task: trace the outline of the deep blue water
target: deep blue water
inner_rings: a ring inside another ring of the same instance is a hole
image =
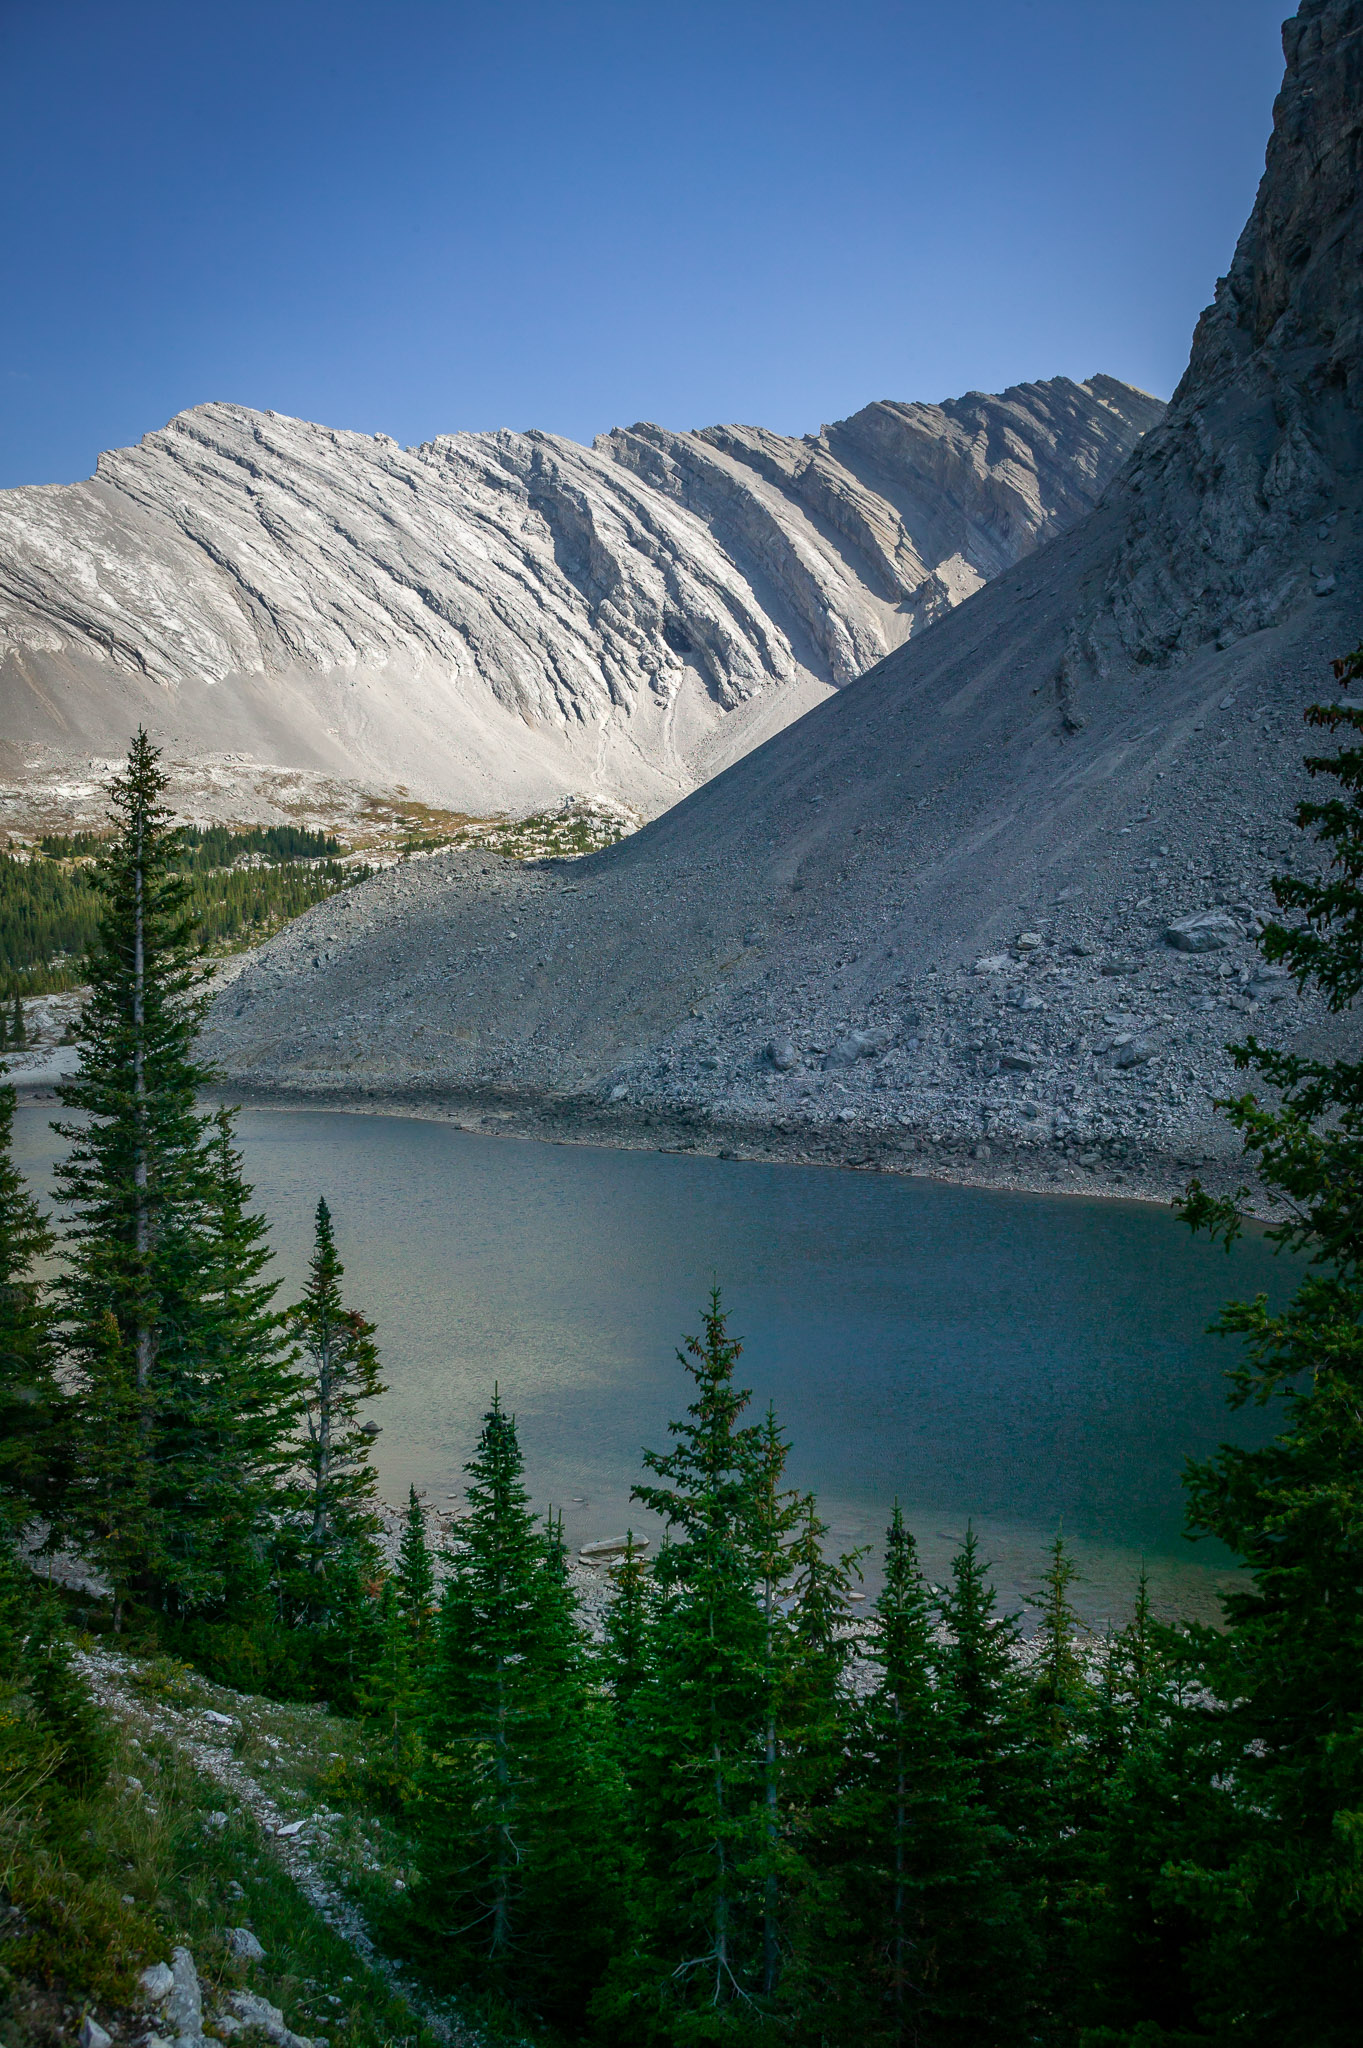
[[[390,1499],[414,1482],[440,1500],[454,1492],[494,1381],[517,1416],[536,1498],[563,1506],[572,1543],[649,1525],[627,1502],[643,1445],[661,1445],[688,1392],[675,1352],[717,1277],[745,1348],[740,1371],[760,1407],[773,1400],[791,1439],[794,1480],[815,1489],[842,1543],[875,1542],[898,1494],[937,1576],[970,1516],[983,1533],[1002,1589],[1016,1603],[1034,1589],[1044,1547],[1062,1521],[1086,1573],[1081,1599],[1093,1616],[1123,1612],[1142,1555],[1165,1601],[1205,1610],[1229,1559],[1181,1539],[1180,1465],[1229,1434],[1244,1435],[1224,1408],[1222,1374],[1232,1352],[1204,1329],[1226,1294],[1281,1289],[1287,1277],[1256,1232],[1228,1258],[1151,1205],[963,1189],[924,1180],[516,1141],[405,1118],[253,1109],[239,1120],[248,1165],[290,1289],[303,1269],[318,1194],[333,1207],[351,1300],[377,1320],[390,1390],[377,1409],[379,1474]],[[20,1111],[20,1162],[45,1186],[55,1147],[42,1109]]]

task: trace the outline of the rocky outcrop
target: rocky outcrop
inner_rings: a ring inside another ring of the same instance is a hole
[[[1353,512],[1363,461],[1363,321],[1358,284],[1363,275],[1363,35],[1356,0],[1308,0],[1283,30],[1287,69],[1256,204],[1214,300],[1198,322],[1188,367],[1163,420],[1138,449],[1111,494],[1124,530],[1100,592],[1077,623],[1067,649],[1069,692],[1124,659],[1144,664],[1181,660],[1213,641],[1224,647],[1328,593],[1359,552]]]
[[[1172,1185],[1207,1150],[1234,1148],[1213,1104],[1234,1077],[1221,1047],[1249,1023],[1261,1038],[1308,1046],[1328,1039],[1329,1019],[1258,963],[1253,943],[1273,872],[1307,859],[1289,822],[1302,787],[1303,707],[1332,687],[1327,658],[1357,642],[1363,590],[1357,351],[1363,272],[1356,255],[1361,0],[1308,0],[1284,34],[1288,65],[1262,190],[1228,284],[1203,322],[1170,420],[1153,431],[1094,512],[990,581],[936,625],[633,837],[575,866],[516,867],[479,854],[437,857],[324,904],[266,949],[217,1001],[212,1045],[237,1087],[316,1100],[356,1100],[608,1140],[851,1160],[1052,1185]],[[643,462],[675,461],[678,492],[706,459],[634,437]],[[877,526],[879,589],[890,589],[903,542]],[[872,446],[902,430],[892,408],[855,429]],[[751,457],[779,471],[780,450],[757,441]],[[733,436],[704,442],[732,461]]]
[[[881,403],[802,441],[737,426],[680,434],[643,424],[603,436],[589,449],[545,433],[453,434],[415,448],[227,404],[198,406],[132,448],[105,453],[89,483],[0,493],[0,701],[11,776],[36,757],[119,749],[140,717],[169,745],[392,785],[468,810],[521,808],[584,789],[657,809],[842,685],[1088,508],[1163,407],[1130,387],[1101,376],[1079,385],[1063,378],[934,406]]]

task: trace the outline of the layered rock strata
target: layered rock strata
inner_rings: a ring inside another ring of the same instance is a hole
[[[571,791],[610,796],[654,812],[848,681],[1089,508],[1163,406],[1112,378],[1081,384],[1062,378],[937,405],[876,404],[804,441],[739,426],[678,434],[645,424],[603,435],[591,449],[545,433],[452,434],[415,448],[224,403],[196,407],[132,448],[105,453],[89,483],[0,492],[0,760],[11,777],[59,775],[91,752],[117,752],[141,718],[171,750],[346,778],[474,812],[533,808]]]
[[[1287,68],[1264,179],[1232,275],[1203,324],[1170,422],[1145,441],[1095,512],[980,590],[869,673],[620,846],[569,869],[443,856],[319,908],[248,967],[216,1006],[213,1041],[236,1086],[311,1100],[352,1100],[637,1143],[860,1161],[1048,1185],[1169,1189],[1193,1160],[1234,1150],[1213,1101],[1234,1077],[1222,1045],[1248,1028],[1279,1042],[1326,1045],[1335,1026],[1287,984],[1260,971],[1252,942],[1273,872],[1311,857],[1289,822],[1304,783],[1302,708],[1332,688],[1327,659],[1358,641],[1363,603],[1358,374],[1362,0],[1307,0],[1285,32]],[[1279,595],[1257,627],[1240,608],[1264,588]],[[1083,676],[1076,682],[1075,618],[1087,621]]]

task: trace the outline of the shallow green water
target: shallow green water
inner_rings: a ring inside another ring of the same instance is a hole
[[[898,1493],[938,1577],[969,1516],[984,1534],[1000,1586],[1017,1605],[1034,1589],[1044,1546],[1062,1520],[1084,1568],[1083,1604],[1093,1617],[1124,1612],[1142,1554],[1166,1603],[1205,1611],[1229,1560],[1181,1540],[1180,1463],[1245,1428],[1226,1415],[1221,1377],[1231,1349],[1202,1332],[1226,1293],[1281,1289],[1286,1276],[1256,1235],[1227,1259],[1150,1205],[967,1190],[921,1180],[486,1138],[410,1119],[255,1110],[240,1117],[247,1162],[291,1288],[303,1268],[317,1195],[333,1207],[351,1300],[377,1319],[390,1391],[378,1408],[377,1462],[386,1495],[398,1500],[412,1480],[439,1501],[460,1489],[462,1465],[495,1380],[518,1417],[536,1499],[563,1506],[571,1543],[650,1525],[627,1501],[643,1444],[659,1445],[688,1395],[674,1352],[716,1275],[746,1347],[740,1370],[760,1405],[773,1400],[793,1442],[793,1477],[814,1488],[842,1543],[876,1542]],[[19,1114],[20,1161],[43,1186],[55,1151],[45,1109],[27,1107]]]

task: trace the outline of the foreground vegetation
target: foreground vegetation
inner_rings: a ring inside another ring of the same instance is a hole
[[[210,2004],[247,1987],[282,2009],[294,2029],[369,2048],[404,2037],[411,2048],[433,2048],[419,2019],[324,1920],[271,1850],[247,1811],[197,1768],[192,1755],[162,1726],[165,1702],[233,1709],[235,1752],[295,1755],[310,1785],[321,1785],[340,1727],[263,1703],[255,1713],[166,1658],[118,1660],[133,1710],[127,1714],[95,1708],[84,1679],[72,1668],[69,1632],[55,1596],[37,1600],[10,1563],[0,1587],[0,1624],[6,1656],[0,1699],[0,1864],[5,1912],[0,1931],[0,2015],[8,2048],[41,2048],[74,2038],[87,2011],[118,2037],[139,2005],[138,1974],[182,1944],[191,1948]],[[233,1956],[226,1930],[243,1925],[253,1930],[265,1955],[253,1964]]]
[[[816,2048],[1329,2048],[1355,2040],[1363,1977],[1363,1061],[1303,1059],[1246,1042],[1234,1056],[1260,1087],[1225,1106],[1264,1182],[1285,1197],[1276,1242],[1305,1255],[1306,1276],[1281,1314],[1262,1299],[1228,1306],[1222,1327],[1243,1341],[1230,1398],[1274,1406],[1279,1433],[1255,1452],[1228,1448],[1188,1472],[1189,1530],[1228,1542],[1247,1568],[1220,1630],[1157,1626],[1141,1586],[1125,1629],[1085,1644],[1070,1600],[1074,1566],[1056,1539],[1037,1638],[1022,1646],[969,1535],[944,1590],[928,1587],[897,1509],[869,1627],[849,1602],[859,1560],[830,1554],[815,1500],[786,1485],[787,1445],[775,1413],[753,1419],[719,1294],[681,1355],[692,1396],[666,1447],[647,1452],[637,1497],[669,1530],[651,1568],[632,1544],[616,1571],[601,1641],[583,1629],[558,1524],[531,1511],[514,1420],[494,1397],[469,1464],[466,1507],[437,1572],[414,1497],[395,1564],[380,1546],[367,1412],[383,1391],[375,1329],[349,1300],[325,1202],[301,1299],[277,1308],[265,1224],[250,1213],[230,1114],[200,1112],[195,910],[154,751],[140,734],[113,794],[117,825],[96,870],[101,909],[67,1110],[62,1263],[52,1288],[35,1279],[52,1240],[8,1158],[13,1093],[0,1091],[0,1481],[9,1547],[0,1768],[6,1776],[7,1901],[20,1946],[0,1949],[14,2016],[54,1977],[113,2000],[134,1964],[197,1912],[208,1954],[227,1906],[208,1880],[155,1877],[167,1905],[113,1907],[118,1771],[50,1600],[18,1561],[18,1538],[46,1530],[100,1567],[119,1644],[188,1661],[207,1679],[346,1716],[324,1778],[328,1798],[383,1821],[403,1875],[354,1879],[381,1944],[489,2032],[636,2045],[790,2042]],[[1342,1011],[1363,987],[1363,713],[1324,707],[1307,715],[1345,743],[1307,765],[1336,791],[1298,813],[1333,861],[1324,882],[1285,881],[1263,947]],[[1189,1224],[1229,1240],[1239,1217],[1193,1184],[1182,1205]],[[347,2038],[391,2024],[377,1985]]]

